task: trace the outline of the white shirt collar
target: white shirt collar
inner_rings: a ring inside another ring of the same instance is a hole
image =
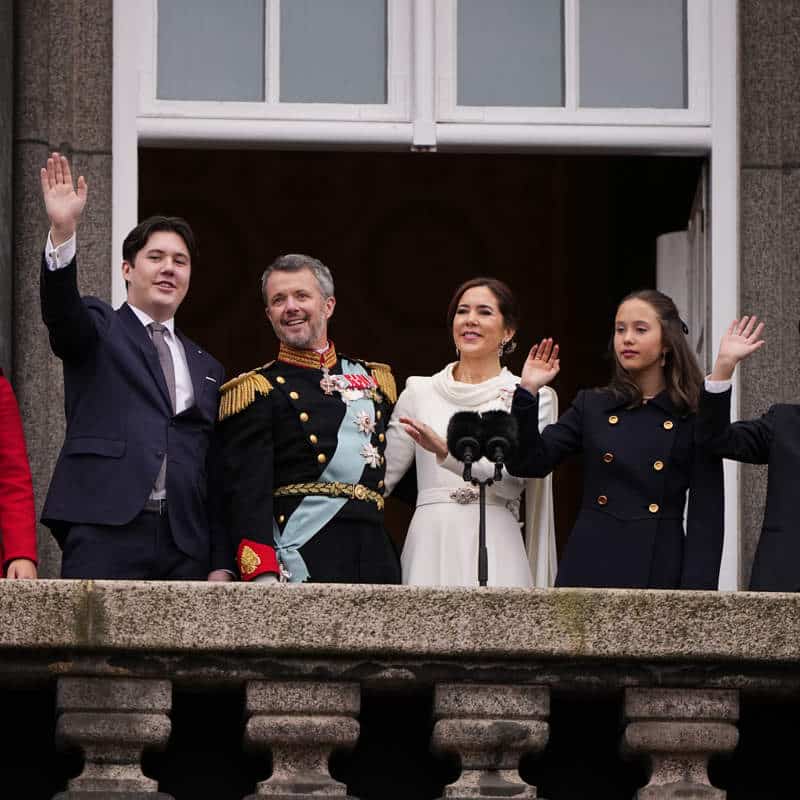
[[[128,303],[129,307],[140,321],[142,325],[146,327],[154,321],[147,313]],[[174,317],[173,317],[166,320],[162,323],[168,330],[173,337],[174,335]]]

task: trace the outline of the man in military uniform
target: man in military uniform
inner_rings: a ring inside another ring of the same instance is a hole
[[[278,577],[291,581],[387,583],[400,582],[399,559],[383,526],[383,493],[385,432],[396,390],[389,366],[341,356],[328,338],[328,322],[335,308],[334,288],[330,270],[315,258],[297,254],[278,257],[263,273],[261,285],[266,314],[281,344],[276,360],[223,385],[220,412],[225,498],[231,534],[238,543],[237,558],[242,580],[275,581]]]

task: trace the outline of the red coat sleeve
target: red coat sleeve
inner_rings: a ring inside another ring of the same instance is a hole
[[[6,565],[13,559],[26,558],[36,562],[36,531],[34,502],[31,476],[20,414],[11,386],[5,378],[0,375],[0,553],[2,557],[2,571],[5,575]]]

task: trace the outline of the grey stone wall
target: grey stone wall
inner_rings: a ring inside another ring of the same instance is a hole
[[[800,0],[740,0],[740,11],[741,265],[740,304],[741,312],[761,314],[768,322],[766,350],[745,364],[741,376],[741,418],[757,417],[775,402],[800,402],[800,246]],[[762,521],[766,484],[766,467],[742,467],[742,585],[746,587]]]
[[[11,191],[13,119],[13,0],[0,0],[0,365],[9,377],[12,367],[12,292],[13,288],[12,267],[12,195]]]
[[[25,425],[37,503],[39,512],[64,432],[62,374],[60,364],[50,353],[45,329],[41,321],[38,296],[38,271],[48,226],[41,199],[38,173],[50,150],[57,149],[71,157],[76,174],[83,174],[89,183],[89,201],[79,233],[81,292],[110,299],[112,54],[112,0],[27,0],[16,3],[15,38],[16,57],[14,129],[14,355],[15,385]],[[58,575],[60,555],[47,529],[39,528],[40,575]]]

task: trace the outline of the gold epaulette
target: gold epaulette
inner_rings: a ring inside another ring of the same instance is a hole
[[[219,422],[242,411],[253,403],[257,394],[266,396],[272,391],[273,387],[269,380],[258,371],[269,366],[273,361],[255,370],[241,374],[222,385],[220,389],[221,395],[218,417]]]
[[[397,403],[397,390],[396,383],[389,364],[378,362],[367,362],[367,366],[370,370],[372,375],[376,380],[380,389],[391,404]]]

